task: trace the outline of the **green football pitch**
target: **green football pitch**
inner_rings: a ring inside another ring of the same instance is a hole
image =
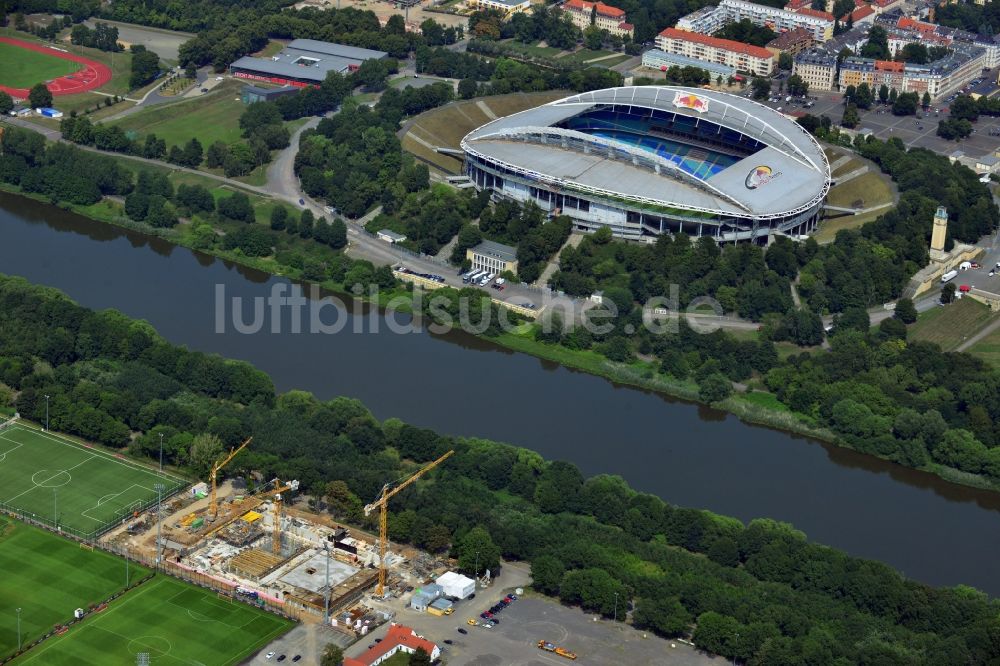
[[[293,626],[293,622],[238,602],[222,599],[215,593],[165,576],[157,576],[113,602],[103,612],[94,614],[64,634],[49,639],[13,663],[37,666],[65,666],[89,664],[132,666],[137,663],[138,654],[147,653],[151,664],[191,664],[209,666],[225,666],[239,664]]]
[[[17,645],[17,622],[19,609],[22,645],[28,644],[55,626],[72,620],[74,610],[102,601],[126,586],[126,579],[134,581],[146,575],[148,570],[132,562],[126,571],[125,560],[100,551],[84,549],[76,542],[24,524],[0,518],[0,571],[3,577],[0,591],[0,659],[15,652]]]
[[[166,498],[187,484],[184,480],[146,468],[116,455],[56,435],[17,424],[0,430],[0,508],[59,527],[83,538],[93,538],[114,524],[154,504],[157,500],[156,483],[164,485],[162,497]]]
[[[72,73],[81,68],[79,63],[23,48],[10,44],[0,43],[0,63],[4,63],[0,70],[0,84],[15,88],[29,88],[38,83],[43,82]]]

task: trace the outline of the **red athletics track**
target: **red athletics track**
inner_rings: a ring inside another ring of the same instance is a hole
[[[62,59],[82,64],[83,68],[74,73],[46,82],[46,86],[54,96],[77,94],[98,88],[107,84],[112,79],[112,72],[107,66],[89,59],[37,44],[0,36],[0,42],[46,54]],[[29,90],[7,87],[0,84],[0,89],[19,99],[24,99],[28,97]]]

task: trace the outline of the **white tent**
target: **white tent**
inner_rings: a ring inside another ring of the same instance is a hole
[[[445,596],[460,599],[465,599],[475,592],[475,581],[472,579],[458,573],[449,571],[445,573],[436,579],[436,583],[442,587]]]

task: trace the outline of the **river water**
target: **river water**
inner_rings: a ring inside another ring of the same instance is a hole
[[[765,516],[793,523],[813,540],[889,563],[910,577],[937,585],[970,584],[997,596],[1000,592],[1000,495],[948,484],[932,476],[812,440],[745,424],[724,413],[612,382],[506,350],[466,334],[393,333],[382,319],[378,331],[353,332],[360,318],[369,321],[380,314],[367,306],[349,305],[355,314],[328,307],[321,320],[346,324],[338,334],[293,333],[287,317],[277,332],[237,333],[227,312],[224,333],[217,332],[217,290],[245,300],[268,296],[282,280],[19,197],[0,193],[0,271],[58,288],[88,308],[116,308],[133,317],[146,319],[172,342],[250,362],[270,374],[279,390],[305,389],[324,399],[342,394],[362,400],[379,419],[394,416],[414,424],[454,434],[480,436],[519,445],[577,464],[585,474],[610,473],[623,476],[632,486],[679,505],[704,508],[745,520]],[[251,321],[252,308],[245,304],[243,319]]]

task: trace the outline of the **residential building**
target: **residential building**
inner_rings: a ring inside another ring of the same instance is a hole
[[[484,240],[478,245],[467,250],[466,256],[474,270],[486,270],[498,274],[508,271],[516,275],[518,264],[515,248],[488,240]]]
[[[731,40],[722,39],[708,35],[680,30],[673,28],[666,28],[655,39],[656,47],[665,52],[681,55],[699,60],[723,65],[759,76],[769,76],[776,67],[776,60],[773,54],[766,49]]]
[[[656,69],[664,72],[672,67],[694,67],[705,70],[713,81],[720,76],[725,80],[737,74],[735,68],[667,52],[654,48],[643,53],[642,60],[642,66],[647,68]]]
[[[810,91],[827,90],[833,90],[836,82],[837,58],[835,54],[817,51],[800,53],[795,58],[793,66],[793,74],[799,75],[808,86]]]
[[[675,28],[682,30],[707,34],[713,34],[724,27],[729,22],[726,16],[726,12],[718,7],[709,5],[680,18],[676,23]]]
[[[719,10],[725,13],[727,23],[747,19],[757,25],[767,26],[776,32],[782,32],[802,27],[811,31],[816,42],[825,42],[833,37],[833,21],[831,17],[811,15],[815,10],[793,12],[744,0],[722,0],[719,5]]]
[[[467,6],[473,10],[480,10],[493,9],[499,11],[508,17],[516,13],[525,12],[529,10],[531,5],[530,0],[466,0]]]
[[[624,10],[604,3],[600,1],[592,2],[585,0],[568,0],[560,7],[582,31],[592,25],[613,35],[631,38],[635,28],[626,19],[626,14]]]
[[[841,64],[838,83],[842,90],[851,85],[855,86],[866,83],[875,90],[883,84],[900,92],[914,92],[922,96],[925,91],[935,99],[952,93],[980,74],[984,66],[986,51],[982,48],[956,44],[953,52],[939,60],[923,65],[856,57],[846,57]]]
[[[800,27],[780,34],[774,39],[767,43],[765,47],[777,59],[781,53],[788,53],[794,56],[795,55],[810,48],[814,42],[811,31]]]
[[[411,628],[400,624],[392,623],[384,639],[353,659],[349,657],[343,660],[343,666],[375,666],[384,662],[397,653],[402,652],[413,654],[418,648],[422,648],[430,657],[432,662],[440,657],[441,652],[437,645],[419,635]]]

